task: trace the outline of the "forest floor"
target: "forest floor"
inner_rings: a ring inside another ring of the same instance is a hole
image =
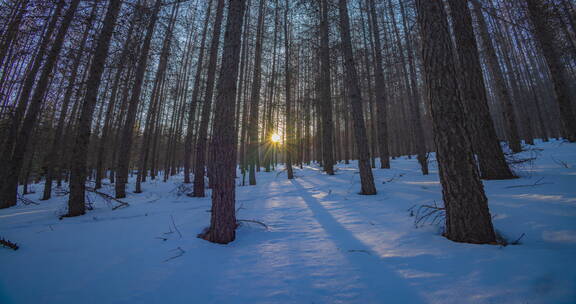
[[[537,158],[517,165],[515,169],[521,179],[484,182],[495,227],[500,234],[512,242],[520,238],[519,245],[500,246],[454,243],[441,236],[441,225],[432,223],[432,216],[416,227],[415,222],[418,206],[442,202],[436,164],[432,160],[430,176],[421,176],[416,159],[403,157],[393,160],[391,170],[374,169],[378,192],[376,196],[359,196],[359,176],[354,165],[339,165],[335,176],[327,176],[314,166],[295,170],[296,180],[288,181],[284,171],[258,173],[258,186],[237,187],[238,218],[242,220],[235,242],[227,245],[212,244],[196,237],[209,223],[210,198],[191,198],[183,195],[182,176],[176,176],[167,182],[155,181],[145,183],[141,194],[130,193],[126,200],[131,206],[111,210],[117,202],[107,202],[93,192],[89,194],[95,208],[84,216],[59,220],[59,215],[65,213],[67,197],[55,195],[50,201],[39,201],[42,184],[31,186],[36,193],[25,196],[39,204],[22,205],[0,211],[0,237],[18,243],[20,250],[0,249],[0,303],[398,303],[576,303],[576,145],[554,141],[540,144],[515,157],[524,159]],[[102,190],[112,194],[113,187],[108,186]]]

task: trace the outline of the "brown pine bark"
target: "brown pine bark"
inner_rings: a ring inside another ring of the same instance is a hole
[[[368,142],[364,120],[362,106],[362,98],[359,81],[353,54],[350,30],[350,25],[347,4],[347,0],[339,0],[339,17],[340,31],[342,43],[342,48],[348,92],[348,98],[351,104],[352,114],[352,118],[354,126],[354,135],[358,156],[358,163],[361,181],[361,190],[360,194],[367,195],[373,195],[377,193],[370,165],[370,158]]]
[[[458,80],[465,113],[469,121],[469,127],[474,151],[478,156],[481,178],[488,179],[506,179],[515,178],[507,164],[497,136],[489,110],[485,87],[479,55],[472,25],[472,19],[467,0],[449,0],[451,16],[453,21],[453,28],[456,40],[456,49],[460,63],[458,71]]]
[[[235,102],[237,83],[239,55],[240,51],[242,26],[246,0],[229,0],[228,14],[224,37],[224,44],[220,74],[215,102],[214,133],[211,150],[214,155],[212,176],[213,182],[211,217],[210,227],[199,237],[215,243],[226,244],[235,240],[235,230],[237,226],[235,214],[235,189],[236,155],[237,146],[234,126]]]
[[[72,148],[72,163],[70,181],[70,193],[68,203],[68,211],[67,216],[77,216],[85,214],[85,194],[86,170],[89,141],[91,133],[90,129],[95,106],[97,101],[98,93],[111,39],[118,15],[122,4],[122,0],[110,0],[99,37],[96,46],[93,60],[90,67],[85,96],[83,102],[77,129],[75,142]]]
[[[442,0],[416,0],[419,27],[422,37],[422,56],[425,80],[432,110],[434,134],[440,178],[443,189],[443,197],[446,210],[446,225],[444,235],[451,241],[473,243],[495,243],[495,234],[493,229],[486,196],[476,166],[470,142],[465,125],[464,111],[456,77],[456,67],[453,56],[453,50],[445,8]]]

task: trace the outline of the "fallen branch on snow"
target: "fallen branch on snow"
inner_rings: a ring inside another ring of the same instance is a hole
[[[245,222],[258,224],[262,226],[267,230],[269,230],[269,226],[262,222],[255,220],[238,219],[237,222],[242,223],[240,222]]]
[[[95,189],[90,187],[86,187],[86,191],[97,194],[98,195],[105,199],[108,202],[114,201],[120,204],[118,205],[113,207],[112,210],[120,209],[121,208],[128,207],[129,205],[129,203],[122,201],[108,194],[98,191]]]
[[[19,246],[15,243],[11,242],[11,241],[0,238],[0,245],[2,245],[9,248],[14,250],[18,250],[19,248]]]
[[[176,255],[169,258],[163,261],[166,262],[179,257],[183,255],[186,252],[180,247],[178,247],[170,251],[178,251],[178,253]]]

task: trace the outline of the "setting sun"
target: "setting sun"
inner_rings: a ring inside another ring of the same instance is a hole
[[[271,140],[274,143],[279,143],[281,140],[281,138],[279,134],[275,133],[273,135],[272,133]]]

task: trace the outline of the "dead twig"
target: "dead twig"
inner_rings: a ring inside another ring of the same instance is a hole
[[[437,225],[441,223],[445,218],[445,207],[441,207],[437,205],[435,200],[432,205],[420,205],[417,209],[415,205],[408,209],[410,212],[410,216],[415,217],[414,222],[416,228],[423,227],[427,222],[431,225]]]
[[[174,221],[174,217],[171,215],[170,215],[173,227],[174,227],[175,231],[179,234],[179,238],[182,238],[182,234],[181,233],[177,227]]]
[[[245,222],[258,224],[262,226],[267,230],[269,230],[269,226],[262,222],[261,221],[253,220],[242,219],[238,219],[237,222],[242,223],[240,222]]]
[[[541,181],[545,178],[543,177],[539,179],[534,183],[532,184],[523,185],[519,185],[507,186],[506,188],[510,189],[513,188],[533,187],[549,184],[553,184],[551,183],[541,183]]]
[[[25,205],[29,205],[33,204],[34,205],[38,205],[40,204],[36,202],[27,198],[22,195],[18,194],[18,195],[17,199]]]
[[[561,160],[556,159],[552,156],[551,155],[552,160],[557,164],[564,168],[570,169],[570,165],[566,162]]]
[[[86,191],[97,194],[103,198],[108,202],[114,201],[120,204],[115,206],[111,209],[114,210],[130,206],[129,203],[125,202],[114,197],[106,193],[101,192],[96,190],[96,189],[90,187],[86,187]]]
[[[369,251],[365,250],[359,250],[351,249],[353,250],[348,250],[348,252],[353,253],[358,252],[363,253],[367,253],[365,254],[371,255],[371,254]]]

